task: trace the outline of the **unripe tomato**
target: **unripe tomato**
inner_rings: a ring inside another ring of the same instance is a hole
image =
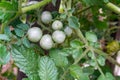
[[[64,31],[67,36],[72,36],[70,35],[74,32],[73,31],[69,26],[65,26],[67,27],[64,29]]]
[[[114,55],[114,53],[115,53],[120,49],[119,42],[117,41],[113,41],[109,43],[108,44],[106,47],[108,53],[112,55]]]
[[[42,11],[41,17],[41,21],[45,24],[49,24],[52,20],[52,16],[50,12],[48,11],[44,11],[43,13]]]
[[[62,31],[57,30],[53,32],[52,36],[53,40],[57,43],[63,43],[66,37],[65,33]]]
[[[43,36],[40,41],[40,45],[43,49],[47,50],[52,48],[53,47],[53,43],[52,38],[49,34],[47,34]]]
[[[58,30],[63,28],[63,23],[61,21],[57,20],[55,20],[52,24],[52,29],[54,30]]]
[[[33,27],[29,29],[27,33],[28,39],[32,42],[37,42],[41,39],[42,35],[43,34],[41,29],[37,27]]]

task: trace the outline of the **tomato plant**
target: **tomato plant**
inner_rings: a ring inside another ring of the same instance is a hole
[[[61,0],[60,4],[58,11],[48,10],[44,10],[44,7],[52,2],[52,5],[56,6],[56,0],[29,1],[27,0],[0,0],[0,56],[1,76],[5,77],[9,80],[16,80],[16,75],[13,69],[19,68],[19,70],[26,74],[27,78],[21,80],[120,80],[120,60],[119,62],[120,54],[120,41],[119,31],[120,25],[119,20],[120,10],[119,6],[120,0]],[[9,64],[10,67],[3,71],[4,66]]]

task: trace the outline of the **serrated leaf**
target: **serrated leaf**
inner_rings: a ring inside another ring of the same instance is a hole
[[[95,61],[96,60],[91,59],[93,60],[90,60],[88,61],[90,65],[95,67],[97,65]]]
[[[66,19],[67,15],[65,13],[61,13],[63,14],[60,14],[60,18],[65,19]]]
[[[115,78],[111,73],[107,72],[104,77],[102,74],[101,74],[97,80],[117,80]]]
[[[23,46],[19,47],[20,46],[14,46],[12,49],[11,54],[12,52],[12,58],[14,59],[15,63],[20,69],[23,73],[24,72],[27,76],[32,76],[30,77],[37,76],[38,76],[38,70],[37,72],[38,68],[38,59],[39,55],[35,53],[33,49],[24,48]]]
[[[12,1],[13,2],[7,1],[3,1],[5,2],[0,2],[0,14],[3,14],[1,15],[0,16],[0,20],[1,18],[2,22],[6,22],[10,20],[10,19],[14,17],[17,12],[18,8],[18,3],[16,1],[16,3]]]
[[[5,34],[0,34],[0,40],[10,41],[9,37]]]
[[[10,58],[10,54],[7,50],[7,47],[1,44],[0,45],[0,64],[5,64],[9,62]]]
[[[82,80],[89,80],[89,78],[87,74],[83,73],[82,68],[80,66],[76,65],[74,65],[70,66],[69,70],[70,68],[70,73],[75,79]]]
[[[31,75],[33,76],[28,76],[28,78],[24,78],[21,80],[40,80],[39,76],[37,75],[38,76],[35,75]]]
[[[91,42],[97,42],[98,39],[97,38],[96,34],[92,32],[86,32],[85,35],[86,39]]]
[[[56,5],[56,1],[58,0],[52,0],[52,3],[55,7]]]
[[[80,26],[80,24],[77,17],[73,16],[72,16],[68,18],[68,23],[71,28],[78,29]]]
[[[50,56],[54,61],[56,65],[56,66],[63,67],[67,66],[68,64],[68,60],[66,56],[64,56],[61,54],[59,49],[54,49],[50,50],[49,56],[50,54]]]
[[[105,64],[105,58],[103,56],[99,55],[97,58],[98,63],[102,66],[106,65]]]
[[[88,57],[92,58],[90,59],[95,59],[95,57],[94,53],[90,52],[88,52]]]
[[[23,30],[17,28],[16,27],[15,32],[18,37],[23,37],[25,33]]]
[[[44,56],[40,58],[39,61],[39,71],[38,69],[39,75],[41,80],[57,80],[57,78],[58,74],[57,69],[54,62],[53,63],[52,59],[48,58],[50,57]]]
[[[64,56],[68,56],[72,54],[73,49],[71,48],[63,48],[61,53],[59,54],[62,54]]]
[[[10,30],[10,27],[8,25],[6,28],[5,26],[4,33],[4,34],[8,35],[10,38],[12,35],[12,34]]]
[[[16,25],[17,27],[18,28],[24,30],[28,30],[29,28],[30,27],[26,24],[21,23],[21,24]]]
[[[76,60],[80,57],[83,52],[82,48],[77,48],[79,49],[73,49],[71,54],[72,54],[73,59]]]
[[[83,46],[83,44],[80,40],[76,39],[74,41],[73,39],[70,43],[70,46],[74,48],[78,48],[77,47]]]
[[[28,79],[31,80],[40,80],[39,75],[33,74],[35,75],[28,76]]]
[[[25,36],[22,41],[23,45],[28,48],[30,48],[30,42],[29,41]]]
[[[90,66],[86,67],[84,67],[83,70],[84,73],[89,75],[94,73],[94,68]]]
[[[80,66],[76,65],[71,65],[70,68],[70,74],[75,78],[79,79],[82,72],[82,70]]]

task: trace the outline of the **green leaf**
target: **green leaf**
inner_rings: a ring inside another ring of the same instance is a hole
[[[88,66],[90,67],[84,67],[83,70],[84,73],[89,75],[94,73],[94,67]]]
[[[28,79],[31,80],[40,80],[39,75],[33,74],[35,75],[28,76]]]
[[[67,17],[68,16],[64,13],[61,13],[60,16],[61,19],[66,19]]]
[[[63,67],[67,66],[68,65],[68,61],[67,57],[62,55],[60,50],[58,49],[54,49],[50,50],[49,56],[50,54],[50,56],[54,61],[56,65],[56,66]]]
[[[50,57],[44,56],[40,58],[39,61],[39,71],[38,69],[39,75],[41,80],[57,80],[57,78],[58,74],[57,69],[54,62],[53,63],[52,59],[48,58]]]
[[[52,3],[55,7],[56,5],[56,1],[58,0],[52,0]]]
[[[6,28],[5,26],[4,33],[4,34],[8,35],[10,38],[12,35],[12,34],[10,30],[10,27],[8,25]]]
[[[71,50],[72,48],[71,54],[75,61],[76,60],[81,56],[81,55],[83,51],[81,47],[82,45],[83,47],[83,44],[80,40],[76,39],[74,41],[73,39],[70,43],[71,48],[72,46]]]
[[[25,36],[22,41],[24,46],[28,48],[30,48],[30,46],[31,46],[29,41]]]
[[[29,28],[28,24],[24,24],[22,23],[15,26],[18,26],[16,27],[22,30],[28,30]]]
[[[77,49],[73,49],[71,54],[72,54],[73,59],[76,60],[80,57],[83,52],[82,48],[75,48]]]
[[[88,57],[92,58],[90,59],[95,59],[95,57],[94,53],[90,52],[88,52]]]
[[[111,73],[108,72],[104,75],[106,76],[100,75],[99,78],[96,80],[116,80]]]
[[[73,48],[63,48],[61,53],[60,51],[60,55],[61,54],[64,56],[68,56],[72,54]]]
[[[96,60],[91,59],[93,60],[90,60],[88,61],[90,65],[95,67],[97,65],[95,61]]]
[[[15,63],[20,69],[20,70],[26,74],[28,76],[35,77],[33,76],[38,76],[38,59],[39,55],[35,53],[33,49],[24,48],[23,46],[19,47],[20,46],[14,46],[12,49],[11,54],[12,52],[12,58],[14,59]]]
[[[30,80],[28,78],[24,78],[21,80]]]
[[[1,13],[0,18],[2,21],[2,22],[6,22],[10,20],[10,19],[14,17],[18,10],[18,5],[17,1],[15,2],[11,1],[13,2],[7,1],[3,1],[5,2],[0,2],[0,15]]]
[[[74,41],[73,39],[70,43],[70,46],[74,48],[78,48],[77,47],[83,46],[83,44],[80,40],[76,39]]]
[[[33,76],[28,76],[28,78],[21,79],[24,80],[40,80],[39,76],[37,75],[31,75]]]
[[[72,65],[71,67],[70,65],[70,74],[75,78],[79,79],[82,72],[82,70],[80,66],[76,65]]]
[[[23,30],[16,28],[15,27],[15,32],[18,37],[23,37],[25,33]]]
[[[9,37],[5,34],[0,34],[0,40],[10,41]]]
[[[7,50],[7,47],[1,44],[0,45],[0,64],[5,64],[9,62],[10,58],[10,54]]]
[[[106,65],[105,64],[105,58],[103,56],[99,55],[97,58],[98,63],[102,66]]]
[[[91,32],[86,32],[85,35],[86,39],[91,42],[97,42],[97,37],[95,33]]]
[[[68,23],[71,28],[78,29],[80,26],[80,24],[77,17],[73,16],[72,16],[68,18]]]
[[[82,80],[89,80],[89,78],[87,74],[83,73],[82,68],[80,66],[76,65],[74,65],[70,66],[69,70],[70,68],[70,73],[75,79]]]

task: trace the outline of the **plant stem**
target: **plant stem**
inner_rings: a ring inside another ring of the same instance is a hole
[[[80,39],[85,43],[87,44],[88,43],[84,36],[83,35],[80,29],[75,29],[75,31]]]
[[[8,25],[20,15],[19,11],[15,16],[6,23],[2,23],[1,29],[0,30],[0,34],[4,33],[4,28]]]
[[[65,70],[67,71],[64,71],[63,75],[61,76],[59,80],[66,80],[64,79],[66,75],[69,71],[69,69]]]
[[[120,8],[114,4],[110,2],[108,2],[108,4],[107,2],[105,6],[112,11],[118,14],[120,14]]]
[[[120,66],[120,64],[111,57],[112,56],[106,55],[108,54],[98,49],[94,49],[93,47],[93,49],[96,53],[105,57],[113,64],[115,64],[119,66]],[[88,43],[84,37],[82,33],[79,29],[75,29],[76,32],[79,38],[86,44],[88,44]],[[88,48],[92,48],[89,46],[85,47]]]
[[[73,64],[76,64],[88,53],[89,49],[89,48],[85,50],[80,57],[76,60],[75,61]]]
[[[99,65],[96,57],[93,49],[92,48],[90,49],[91,51],[94,55],[94,59],[96,63],[97,68],[101,74],[101,75],[105,77],[105,76],[102,70]]]
[[[4,27],[6,26],[6,23],[2,23],[0,27],[0,33],[1,35],[4,31]]]
[[[97,67],[102,76],[104,76],[105,78],[105,76],[102,70],[98,64],[96,57],[95,56],[95,61],[97,65]]]
[[[37,8],[41,7],[49,3],[50,2],[52,1],[50,0],[45,0],[41,1],[35,4],[31,5],[27,7],[22,8],[22,13],[25,13],[31,10],[33,10]]]
[[[67,10],[70,10],[71,8],[71,6],[72,0],[68,0],[67,5]]]
[[[110,56],[108,55],[106,54],[108,53],[105,53],[102,51],[98,49],[94,49],[94,50],[96,53],[105,57],[113,64],[118,65],[120,68],[120,64]]]
[[[39,19],[39,21],[37,23],[42,27],[43,31],[46,30],[50,32],[52,32],[52,30],[48,27],[47,27],[43,24],[42,23]]]
[[[90,6],[88,7],[87,7],[81,10],[78,10],[77,13],[74,14],[77,15],[88,10],[92,7],[94,6]]]

